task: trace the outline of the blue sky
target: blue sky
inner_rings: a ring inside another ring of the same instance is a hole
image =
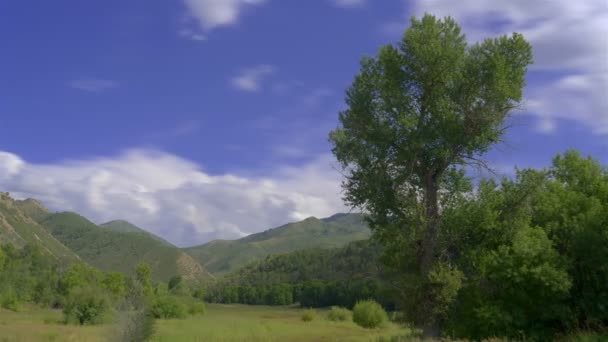
[[[397,42],[410,17],[427,11],[440,16],[452,15],[461,23],[470,41],[515,31],[521,32],[532,42],[537,63],[529,70],[525,109],[512,115],[512,128],[501,145],[487,156],[499,172],[509,173],[513,166],[545,166],[553,155],[572,147],[608,163],[608,12],[606,1],[586,1],[584,5],[561,0],[527,1],[435,0],[431,1],[299,0],[246,0],[102,1],[0,1],[0,155],[0,187],[20,197],[34,196],[54,210],[76,210],[97,222],[124,217],[183,246],[218,238],[234,238],[311,215],[326,216],[345,209],[340,201],[339,176],[333,169],[326,133],[337,125],[337,113],[343,106],[343,92],[355,76],[361,56],[374,54],[380,45]]]

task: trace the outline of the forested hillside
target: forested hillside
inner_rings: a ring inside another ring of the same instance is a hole
[[[311,249],[296,251],[289,253],[269,256],[262,260],[253,262],[222,278],[208,288],[207,299],[212,302],[253,304],[282,305],[297,303],[304,307],[325,307],[335,305],[352,308],[358,300],[374,299],[390,310],[394,310],[398,302],[398,293],[390,286],[391,270],[384,267],[380,261],[381,247],[367,239],[350,243],[344,247],[328,249]]]
[[[183,249],[212,273],[217,274],[225,274],[235,270],[239,267],[253,261],[262,259],[269,255],[282,253],[311,248],[329,248],[343,246],[349,242],[366,239],[370,236],[370,231],[360,214],[337,214],[324,220],[311,217],[299,222],[288,224],[259,233],[250,235],[238,240],[216,240],[200,246]]]
[[[123,232],[98,226],[78,214],[70,212],[50,214],[40,223],[50,231],[52,235],[81,257],[86,262],[105,271],[130,272],[138,263],[145,262],[152,268],[154,277],[159,280],[168,281],[172,276],[179,275],[192,278],[207,278],[211,277],[206,270],[188,255],[177,248],[158,238],[152,237],[150,233],[138,231],[129,231]]]

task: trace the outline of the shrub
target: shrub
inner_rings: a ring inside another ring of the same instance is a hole
[[[306,309],[301,317],[301,320],[305,322],[309,322],[313,320],[316,316],[316,311],[313,309]]]
[[[0,306],[3,308],[14,311],[18,311],[19,307],[19,299],[17,295],[14,290],[10,289],[5,292],[6,293],[0,294]]]
[[[353,309],[353,321],[357,324],[365,328],[374,328],[378,327],[384,323],[388,320],[388,316],[385,310],[376,302],[372,300],[367,300],[358,302]]]
[[[328,320],[333,321],[347,321],[351,319],[351,313],[348,309],[342,308],[340,307],[332,306],[327,316]]]
[[[153,302],[150,310],[153,317],[162,319],[179,318],[184,318],[186,315],[186,308],[184,304],[179,301],[175,296],[165,295],[156,298]]]
[[[79,287],[71,290],[66,298],[63,310],[65,321],[68,323],[74,323],[82,325],[102,323],[109,316],[111,309],[110,300],[105,292],[99,288],[91,287],[84,288]]]
[[[149,312],[142,310],[135,311],[122,312],[117,323],[114,327],[111,340],[116,341],[132,342],[135,341],[147,341],[154,333],[154,319]]]
[[[198,302],[191,304],[188,310],[188,311],[190,315],[204,315],[206,312],[206,307],[205,303],[201,302]]]

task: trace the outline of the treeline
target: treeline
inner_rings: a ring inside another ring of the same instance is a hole
[[[84,263],[64,265],[51,258],[37,246],[27,245],[23,248],[16,248],[11,244],[0,246],[0,307],[18,312],[27,303],[63,310],[64,319],[59,323],[85,325],[114,322],[116,327],[115,331],[117,340],[144,340],[152,335],[154,318],[183,318],[190,314],[201,314],[205,312],[204,293],[196,289],[201,287],[194,283],[190,283],[177,276],[166,283],[152,281],[152,271],[149,265],[142,263],[136,266],[130,275],[118,272],[103,272]]]
[[[363,240],[350,243],[342,248],[302,250],[284,254],[270,256],[263,260],[254,262],[232,273],[208,287],[206,301],[218,303],[237,303],[257,305],[288,305],[297,303],[304,307],[319,307],[338,306],[352,308],[357,301],[371,299],[381,304],[388,310],[394,310],[396,306],[395,293],[382,278],[386,271],[379,262],[381,249],[371,241]]]
[[[338,306],[352,308],[358,301],[372,299],[380,303],[388,310],[395,310],[395,302],[391,299],[392,295],[386,287],[378,280],[341,281],[313,280],[294,284],[284,283],[268,285],[246,285],[236,286],[232,285],[212,287],[206,297],[206,301],[218,303],[236,303],[254,305],[290,305],[298,302],[302,307],[321,307]]]

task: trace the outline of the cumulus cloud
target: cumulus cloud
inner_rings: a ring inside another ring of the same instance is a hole
[[[272,173],[262,176],[247,176],[232,174],[211,175],[207,173],[196,163],[165,152],[135,149],[127,151],[115,157],[104,157],[82,160],[74,160],[51,164],[40,164],[28,163],[15,154],[0,151],[0,190],[10,192],[17,198],[34,197],[53,210],[60,211],[68,210],[77,212],[98,223],[120,218],[128,220],[181,246],[198,244],[217,238],[236,238],[310,216],[324,217],[346,210],[340,198],[340,176],[332,167],[332,157],[323,156],[301,167],[277,166]]]
[[[102,79],[79,79],[77,80],[73,80],[67,83],[70,87],[81,90],[91,92],[98,92],[118,87],[120,85],[117,81]]]
[[[240,90],[252,92],[260,89],[262,80],[273,73],[275,69],[272,65],[262,64],[242,70],[239,75],[238,75],[231,80],[233,86]]]
[[[195,19],[203,32],[208,32],[213,29],[218,27],[231,25],[237,22],[241,13],[246,6],[251,5],[258,5],[264,3],[266,0],[183,0],[188,10],[191,17]],[[200,37],[204,37],[202,34],[197,36]],[[198,35],[193,35],[193,37]]]
[[[524,0],[502,1],[465,0],[456,2],[449,0],[437,0],[423,1],[419,0],[414,3],[414,14],[419,16],[426,12],[439,16],[452,16],[461,23],[470,40],[479,40],[487,36],[515,32],[523,33],[533,46],[535,61],[532,71],[547,71],[557,75],[556,80],[535,83],[527,89],[528,113],[539,116],[539,128],[548,133],[556,128],[558,119],[572,120],[584,124],[595,134],[608,134],[608,87],[608,3],[604,0],[573,1],[565,0],[543,1],[530,1]]]

